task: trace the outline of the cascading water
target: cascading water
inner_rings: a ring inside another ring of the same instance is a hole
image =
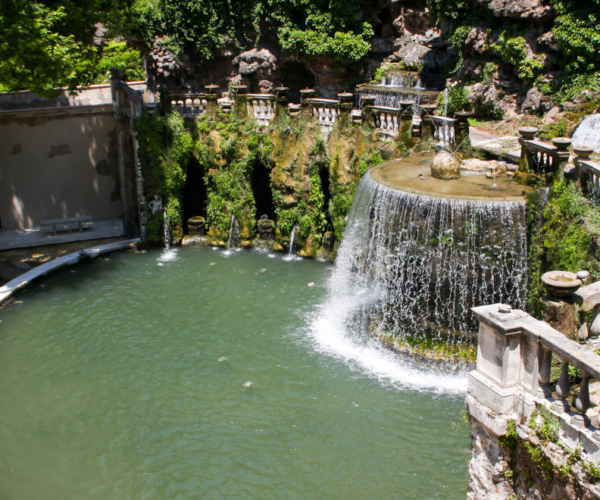
[[[584,146],[593,148],[596,153],[600,153],[600,114],[593,114],[585,118],[577,128],[572,138],[572,144],[575,146]]]
[[[177,250],[171,248],[171,234],[167,214],[165,209],[163,213],[164,215],[163,219],[164,231],[164,250],[161,254],[159,258],[159,262],[166,262],[174,260],[177,258]]]
[[[294,247],[295,237],[297,226],[294,226],[292,229],[290,236],[290,240],[288,252],[288,255],[293,255],[293,251]]]
[[[341,329],[348,344],[356,346],[367,333],[385,340],[401,350],[436,358],[460,360],[472,359],[477,325],[471,314],[470,308],[478,305],[505,302],[518,309],[525,306],[527,256],[525,202],[477,201],[440,198],[401,191],[375,182],[368,173],[363,178],[357,190],[329,286],[329,300],[316,324],[316,331]],[[327,334],[321,334],[321,340],[327,344]]]
[[[235,225],[236,220],[235,215],[232,215],[230,226],[230,230],[229,235],[227,247],[228,250],[231,249],[232,242]]]

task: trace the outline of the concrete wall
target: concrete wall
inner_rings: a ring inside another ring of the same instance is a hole
[[[90,215],[97,220],[121,217],[123,211],[119,184],[115,121],[112,104],[98,104],[55,108],[0,111],[0,229],[29,228],[39,226],[40,220],[45,219]]]

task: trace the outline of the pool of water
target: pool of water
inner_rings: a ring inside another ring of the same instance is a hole
[[[286,261],[279,255],[246,251],[229,253],[205,248],[185,247],[162,258],[159,251],[117,254],[50,276],[0,312],[0,498],[13,500],[168,499],[453,499],[464,498],[467,488],[469,428],[458,425],[464,398],[464,377],[422,371],[372,345],[345,338],[328,304],[329,265],[310,260]]]

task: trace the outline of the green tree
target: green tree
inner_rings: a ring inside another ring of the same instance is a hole
[[[123,31],[126,25],[128,11],[134,0],[3,0],[0,4],[0,87],[4,90],[16,90],[29,89],[48,96],[56,94],[55,87],[73,89],[80,85],[87,85],[97,81],[104,45],[94,45],[94,36],[98,22],[105,26],[108,38]]]

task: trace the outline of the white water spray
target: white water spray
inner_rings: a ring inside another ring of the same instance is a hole
[[[164,217],[163,219],[164,223],[164,243],[165,247],[158,259],[160,263],[172,261],[177,259],[177,250],[171,248],[171,234],[166,210],[163,211]]]
[[[600,114],[593,114],[585,118],[577,128],[572,139],[572,144],[575,146],[584,146],[592,148],[596,153],[600,153]]]
[[[236,220],[235,215],[232,215],[230,226],[230,230],[229,235],[227,247],[228,251],[231,248],[233,232],[234,232],[235,222]]]
[[[480,202],[429,197],[395,190],[376,183],[367,173],[362,179],[354,199],[347,226],[330,281],[328,299],[312,321],[311,332],[319,350],[340,358],[356,368],[396,385],[447,392],[465,392],[467,375],[461,371],[449,374],[425,367],[414,359],[398,356],[383,346],[378,337],[383,336],[400,342],[400,348],[414,341],[425,347],[421,352],[435,358],[441,349],[448,348],[454,353],[471,348],[476,336],[476,323],[469,308],[477,305],[504,302],[519,308],[524,307],[527,263],[525,204],[520,202]]]

